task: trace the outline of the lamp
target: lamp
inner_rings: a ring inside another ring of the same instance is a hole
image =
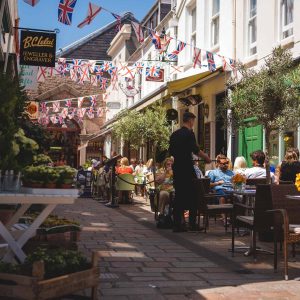
[[[207,119],[209,116],[209,105],[206,103],[204,106],[204,115]]]

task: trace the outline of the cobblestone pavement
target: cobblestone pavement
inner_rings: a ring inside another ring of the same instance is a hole
[[[300,275],[300,261],[291,263],[291,281],[282,281],[282,264],[277,274],[272,273],[272,255],[258,255],[258,262],[254,263],[252,258],[237,253],[233,259],[228,251],[231,241],[229,233],[225,233],[221,223],[212,221],[208,233],[174,233],[169,230],[159,230],[155,228],[153,213],[149,212],[149,207],[141,202],[134,205],[124,205],[116,209],[108,208],[92,199],[78,199],[73,207],[65,206],[59,206],[56,213],[81,222],[83,229],[79,249],[89,256],[93,250],[98,251],[101,257],[99,264],[101,270],[99,292],[99,299],[107,300],[112,299],[116,300],[151,299],[159,300],[164,299],[174,300],[189,299],[223,300],[232,299],[300,299],[300,282],[292,279]],[[241,245],[247,244],[250,236],[237,239]],[[263,243],[264,248],[271,246]]]

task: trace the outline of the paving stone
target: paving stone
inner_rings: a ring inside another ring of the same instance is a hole
[[[156,290],[152,288],[143,288],[135,287],[137,288],[131,287],[133,288],[120,288],[106,289],[102,289],[102,294],[105,295],[118,296],[118,295],[122,296],[124,295],[128,296],[133,295],[150,295],[148,294],[154,295],[156,294]]]
[[[195,275],[191,273],[168,273],[167,275],[170,279],[179,280],[200,280],[198,279],[200,278]]]

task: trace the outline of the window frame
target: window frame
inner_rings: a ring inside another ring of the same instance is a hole
[[[292,10],[293,17],[293,21],[286,25],[284,25],[285,15],[286,12],[287,14],[288,6],[288,0],[279,0],[280,10],[280,39],[282,40],[290,37],[294,35],[294,0],[292,0],[293,2],[293,12]],[[291,29],[291,34],[285,36],[285,33],[289,34],[288,33]]]
[[[213,15],[214,4],[214,0],[212,0],[211,3],[211,7],[210,12],[211,10],[210,25],[210,46],[213,48],[218,47],[220,42],[220,4],[220,0],[218,0],[219,2],[219,11],[218,11],[214,14]],[[214,43],[215,39],[216,39],[215,34],[216,36],[216,24],[218,24],[218,36],[217,43]]]
[[[196,4],[192,6],[189,9],[190,20],[191,20],[189,24],[189,40],[191,45],[190,50],[190,61],[193,61],[194,49],[197,45],[197,8]],[[195,29],[193,32],[193,11],[195,11]]]
[[[256,4],[256,9],[255,15],[251,15],[252,10],[251,9],[251,0],[248,0],[247,3],[247,8],[248,6],[247,13],[247,48],[248,56],[252,56],[257,54],[257,1]],[[252,23],[254,23],[256,28],[256,40],[253,42],[251,41],[253,26],[249,25]],[[252,53],[252,50],[255,49],[255,52]]]

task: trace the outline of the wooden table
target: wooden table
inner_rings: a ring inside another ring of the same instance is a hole
[[[78,190],[40,189],[28,189],[23,191],[23,193],[0,193],[0,204],[10,204],[15,205],[19,204],[20,206],[5,226],[0,220],[0,235],[7,244],[7,251],[3,258],[3,261],[12,261],[15,255],[20,262],[24,262],[26,255],[22,249],[28,240],[35,235],[36,231],[39,227],[58,204],[74,204],[76,197],[77,199]],[[40,204],[45,205],[45,207],[29,227],[17,238],[12,235],[11,226],[17,223],[21,216],[22,217],[32,204]]]

